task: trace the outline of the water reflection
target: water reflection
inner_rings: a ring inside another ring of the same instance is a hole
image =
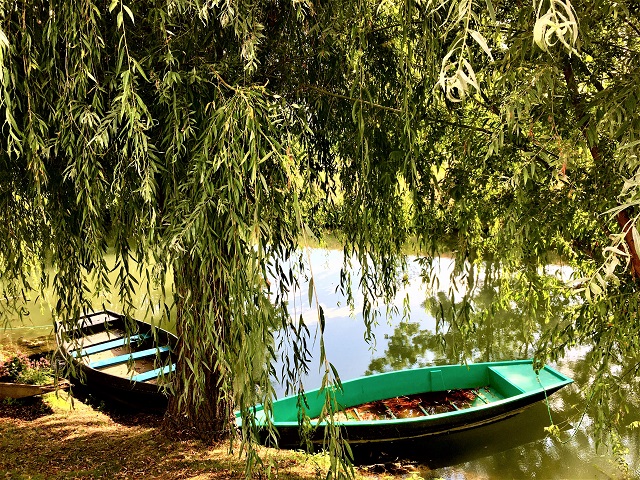
[[[24,307],[22,316],[13,318],[7,323],[0,322],[0,343],[18,343],[28,346],[33,342],[44,342],[53,335],[53,309],[54,289],[50,284],[44,291],[44,295],[32,291]],[[162,307],[164,299],[162,293],[163,289],[153,280],[149,283],[150,277],[139,272],[132,274],[139,289],[131,300],[132,313],[136,318],[150,323],[154,323],[173,332],[175,325],[167,323],[163,315]],[[110,292],[97,290],[91,279],[85,279],[87,291],[91,293],[91,302],[95,310],[107,309],[123,313],[125,301],[120,298],[116,287]],[[112,286],[116,284],[119,270],[116,266],[116,257],[112,254],[106,254],[105,260],[110,269],[108,280]],[[30,279],[33,285],[38,285],[39,277],[34,276]],[[168,275],[167,286],[171,285],[172,277]]]
[[[410,318],[393,317],[389,322],[382,322],[374,327],[375,345],[364,342],[364,330],[358,303],[350,316],[344,314],[344,300],[335,294],[339,279],[340,253],[314,251],[311,258],[318,286],[318,274],[322,276],[319,299],[328,315],[325,336],[328,358],[334,363],[344,380],[370,373],[437,364],[529,358],[534,354],[537,340],[548,327],[558,321],[569,302],[567,298],[550,295],[548,285],[558,280],[555,276],[541,277],[538,285],[512,283],[505,285],[494,281],[478,282],[471,296],[454,295],[446,279],[453,266],[444,258],[437,267],[442,273],[439,291],[433,292],[420,282],[420,267],[412,264],[408,275],[409,283],[397,299],[400,306],[407,295],[412,313]],[[592,425],[597,409],[585,401],[585,390],[593,383],[594,373],[585,360],[589,348],[575,347],[555,368],[574,379],[575,383],[550,397],[548,405],[543,402],[510,419],[469,431],[424,440],[368,449],[359,447],[355,454],[360,463],[392,462],[399,459],[416,463],[419,474],[425,478],[609,478],[640,477],[638,430],[622,429],[621,447],[629,449],[620,455],[629,465],[627,472],[619,466],[617,457],[603,449],[597,450]],[[617,399],[610,409],[630,409],[627,421],[638,420],[638,384],[631,381],[624,397]],[[309,389],[319,386],[320,373],[312,369],[304,384]],[[517,302],[503,302],[499,297],[501,287],[516,292]],[[549,436],[545,430],[552,422],[560,429],[557,437]],[[297,302],[302,314],[310,320],[313,316],[313,308],[307,309]],[[312,350],[313,357],[318,358],[316,350]]]
[[[374,326],[374,343],[366,342],[361,312],[362,299],[356,296],[353,312],[346,306],[345,299],[336,293],[340,278],[341,252],[316,249],[309,252],[318,299],[324,309],[326,319],[325,338],[327,357],[336,367],[342,379],[354,378],[368,373],[445,363],[456,363],[462,359],[474,362],[532,357],[536,341],[548,325],[553,325],[567,304],[566,298],[548,296],[543,285],[499,285],[521,292],[520,301],[513,303],[497,302],[499,284],[479,281],[473,294],[467,298],[450,294],[448,278],[453,266],[447,259],[439,260],[434,268],[441,273],[439,290],[434,292],[422,284],[420,265],[410,263],[407,284],[399,295],[396,306],[401,310],[406,296],[412,315],[404,319],[399,315]],[[629,451],[620,455],[630,465],[627,473],[618,467],[616,457],[596,448],[596,438],[591,427],[596,410],[584,393],[593,382],[594,373],[585,360],[590,349],[575,347],[555,368],[574,379],[575,383],[550,397],[549,406],[541,402],[513,418],[477,429],[410,443],[358,451],[358,460],[365,463],[390,462],[400,458],[416,463],[419,474],[425,478],[477,479],[482,478],[606,478],[640,477],[640,429],[621,429],[621,445]],[[612,400],[610,412],[629,410],[625,422],[640,421],[640,386],[638,377],[611,378],[611,382],[625,382],[623,395]],[[302,284],[299,292],[290,299],[293,317],[303,316],[312,330],[310,350],[317,363],[319,347],[313,331],[315,306],[308,306],[307,285]],[[51,317],[37,308],[32,313],[33,324],[19,334],[35,336],[50,328]],[[306,389],[318,388],[322,374],[316,363],[304,380]],[[549,414],[561,430],[558,438],[548,436],[543,428],[551,425]],[[627,359],[618,373],[623,373],[639,359]],[[278,394],[283,395],[283,388],[278,386]]]
[[[425,299],[420,308],[432,318],[436,319],[435,328],[413,320],[400,321],[390,335],[386,335],[387,345],[383,355],[372,360],[367,370],[367,374],[435,364],[447,364],[463,362],[480,362],[530,358],[535,352],[534,340],[539,337],[547,326],[560,320],[569,299],[559,296],[547,298],[544,312],[526,308],[511,302],[496,308],[500,288],[507,288],[511,291],[521,291],[525,286],[515,281],[505,287],[498,278],[480,284],[471,295],[458,300],[456,296],[440,291]]]

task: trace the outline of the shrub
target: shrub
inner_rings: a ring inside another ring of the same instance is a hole
[[[53,374],[49,360],[43,357],[39,359],[32,360],[23,353],[18,353],[0,362],[0,379],[13,382],[32,384],[43,384],[51,382]]]

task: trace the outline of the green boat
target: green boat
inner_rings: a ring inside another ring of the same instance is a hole
[[[405,370],[367,376],[343,382],[341,390],[336,389],[335,398],[337,406],[333,419],[341,428],[345,437],[351,444],[398,441],[448,433],[477,427],[515,415],[534,403],[542,400],[574,381],[546,365],[536,373],[532,360],[521,360],[431,367]],[[294,448],[300,446],[297,396],[289,396],[273,402],[273,423],[279,435],[278,446]],[[306,411],[314,427],[323,427],[329,419],[320,417],[326,393],[319,389],[305,392]],[[315,443],[322,443],[324,434],[323,428],[315,428],[310,439]],[[259,426],[266,424],[265,413],[261,406],[256,406],[256,419]],[[237,413],[237,423],[242,423]]]

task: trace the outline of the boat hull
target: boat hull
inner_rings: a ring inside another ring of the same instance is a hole
[[[80,388],[97,397],[131,408],[149,410],[156,410],[166,408],[168,398],[162,385],[162,379],[168,380],[170,371],[175,367],[172,350],[178,339],[171,333],[158,327],[136,320],[129,327],[129,336],[121,334],[126,330],[124,316],[112,312],[106,311],[87,315],[81,318],[81,328],[68,330],[61,324],[56,324],[56,336],[58,344],[65,354],[68,360],[74,363],[76,372],[72,377],[81,384]],[[143,381],[133,380],[138,376],[164,369],[165,371]],[[134,355],[144,349],[145,358],[136,359]],[[159,347],[164,349],[164,358],[158,358]],[[122,343],[111,349],[104,348],[119,341]],[[127,359],[114,364],[114,358]],[[136,338],[143,340],[136,344]],[[99,351],[89,355],[94,349]],[[100,359],[93,359],[100,354]],[[101,340],[95,342],[91,338]],[[120,371],[113,373],[114,369]],[[168,366],[172,367],[167,371]]]
[[[390,442],[434,436],[477,427],[513,416],[572,382],[569,378],[546,366],[537,375],[530,360],[432,367],[379,374],[344,382],[342,391],[335,391],[335,401],[343,413],[353,406],[386,398],[408,396],[428,392],[449,392],[458,389],[473,389],[479,393],[475,403],[468,408],[408,418],[390,418],[374,420],[352,420],[334,421],[340,428],[345,439],[352,444]],[[297,397],[286,397],[273,403],[273,421],[278,434],[278,446],[296,449],[301,446],[300,430],[298,423]],[[304,394],[308,416],[312,418],[320,412],[326,395],[324,390],[314,390]],[[323,442],[325,421],[316,418],[312,423],[311,442],[319,444]],[[259,423],[264,421],[264,414],[259,407],[256,416]],[[263,431],[263,440],[267,442],[267,434]]]
[[[30,397],[49,393],[61,389],[65,389],[69,387],[69,383],[65,380],[57,383],[58,384],[42,385],[36,385],[6,382],[0,382],[0,400],[9,399],[17,399]]]

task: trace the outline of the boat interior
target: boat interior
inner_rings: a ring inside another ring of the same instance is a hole
[[[364,377],[344,382],[342,390],[334,390],[336,408],[335,421],[384,420],[432,415],[479,407],[529,392],[541,390],[565,381],[565,377],[550,369],[542,369],[536,374],[533,370],[531,361],[441,366],[399,371]],[[295,395],[273,402],[273,415],[277,422],[297,422],[299,399]],[[306,413],[311,419],[320,417],[326,396],[334,393],[321,390],[306,391]]]
[[[79,359],[90,368],[110,375],[153,384],[158,382],[158,378],[169,373],[175,369],[175,365],[171,360],[170,345],[158,345],[160,338],[155,338],[151,328],[145,332],[139,331],[128,336],[121,317],[107,313],[101,313],[83,319],[82,328],[70,331],[69,339],[65,344],[70,354]]]

